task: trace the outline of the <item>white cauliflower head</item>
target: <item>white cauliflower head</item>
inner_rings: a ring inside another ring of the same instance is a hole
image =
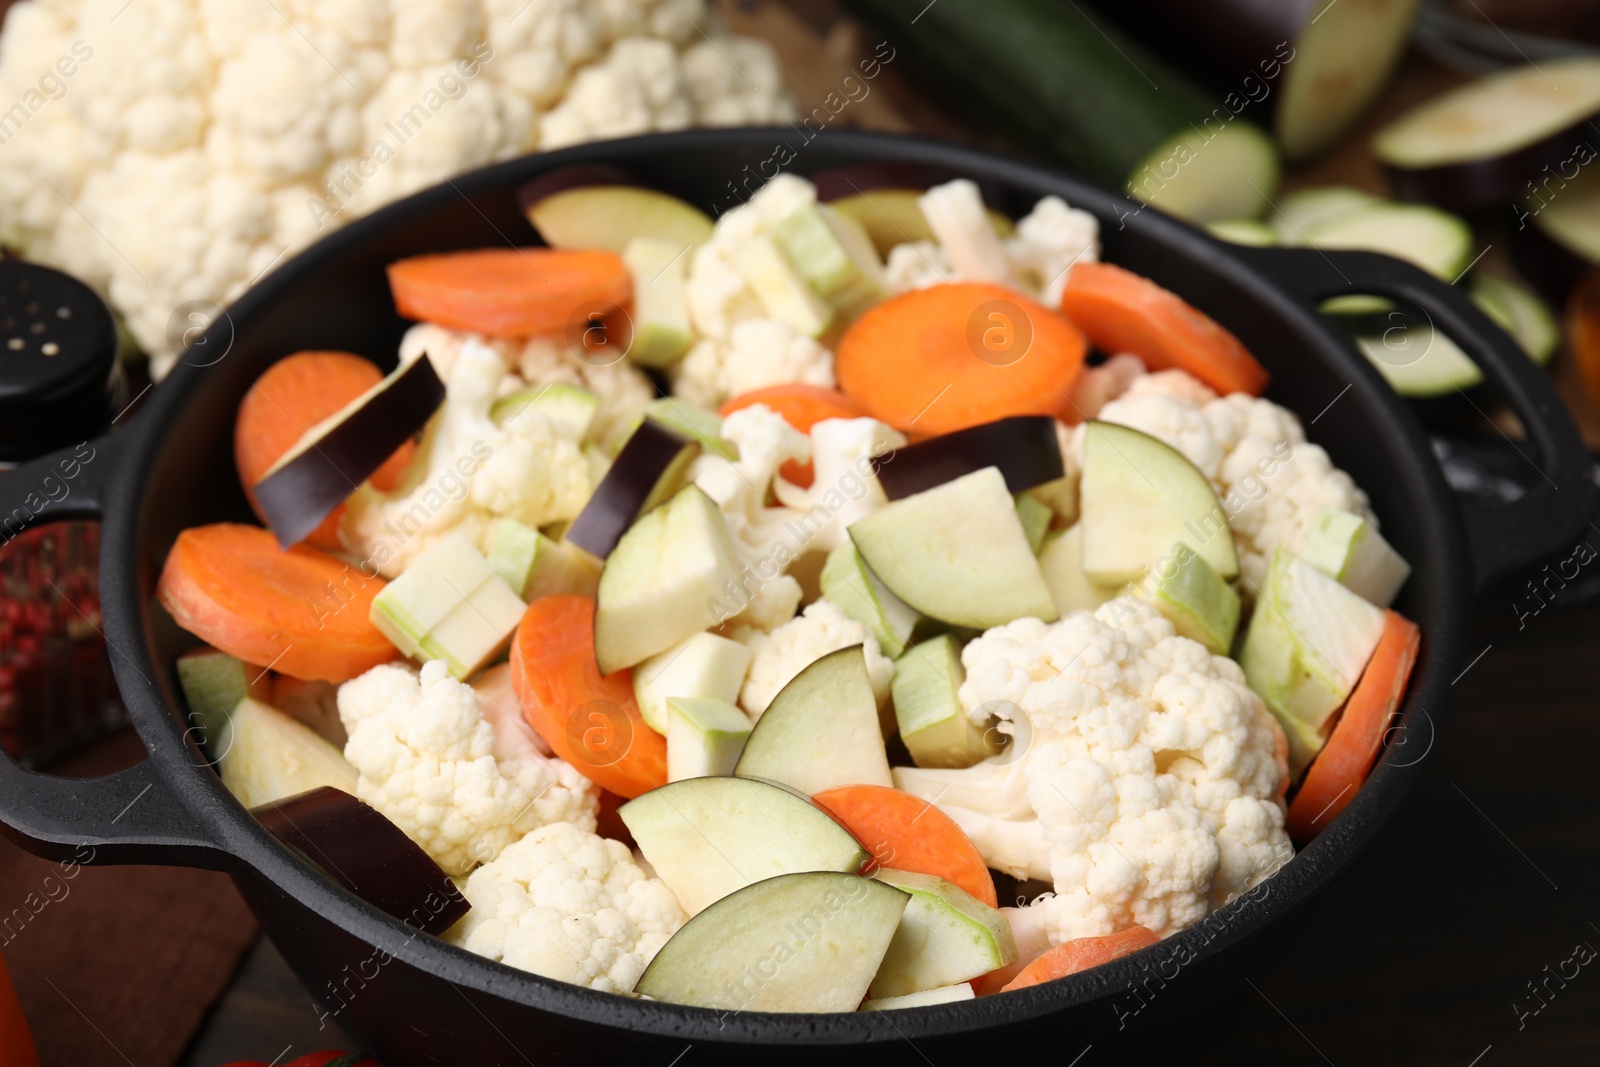
[[[1282,787],[1287,775],[1284,735],[1234,663],[1175,633],[1170,622],[1134,598],[1118,598],[1093,613],[1077,613],[1053,624],[1026,618],[989,631],[967,645],[961,658],[968,674],[958,696],[975,723],[994,720],[1014,738],[1005,756],[1022,776],[1038,837],[1030,838],[1017,809],[1016,789],[993,790],[994,800],[970,788],[935,801],[960,822],[965,805],[1006,825],[973,824],[974,841],[987,860],[993,851],[1013,869],[1024,859],[1034,874],[1042,843],[1055,893],[1037,902],[1052,943],[1143,925],[1162,936],[1184,929],[1274,872],[1293,854],[1283,827]],[[985,787],[1001,773],[991,765],[941,773],[959,782],[976,772]],[[896,777],[919,794],[933,790],[927,771]]]
[[[666,884],[646,874],[624,845],[569,823],[553,823],[532,831],[468,876],[462,891],[473,908],[449,934],[452,940],[471,951],[532,973],[605,992],[629,994],[655,953],[688,919]]]
[[[894,662],[884,656],[876,639],[860,622],[850,618],[832,602],[823,597],[807,607],[803,613],[768,633],[742,631],[738,636],[752,652],[751,662],[740,696],[740,704],[753,718],[759,719],[778,692],[804,668],[828,653],[857,644],[863,644],[871,686],[880,704],[886,699],[894,674]]]
[[[6,157],[0,172],[0,239],[34,259],[71,271],[107,293],[162,377],[175,360],[168,323],[183,302],[198,301],[201,317],[244,292],[260,275],[334,226],[455,173],[542,147],[688,125],[783,121],[794,113],[767,45],[728,34],[702,0],[451,0],[439,3],[182,0],[127,5],[119,0],[24,0],[9,11],[0,52],[0,96],[20,103],[0,129]]]
[[[1073,264],[1082,261],[1096,261],[1099,255],[1098,220],[1087,212],[1069,207],[1065,201],[1055,196],[1046,196],[1037,202],[1031,212],[1018,221],[1015,236],[1005,241],[1005,250],[1013,271],[1031,293],[1049,307],[1059,307],[1061,293]]]
[[[474,689],[450,676],[445,661],[429,661],[419,673],[398,665],[381,665],[342,685],[338,694],[339,716],[349,735],[343,754],[358,771],[357,796],[395,823],[448,873],[459,877],[490,860],[531,830],[552,823],[570,823],[589,831],[595,826],[599,792],[587,778],[565,762],[521,747],[512,758],[497,758],[495,731],[480,711]]]

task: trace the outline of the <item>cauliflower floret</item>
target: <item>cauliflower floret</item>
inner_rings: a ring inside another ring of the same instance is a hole
[[[896,244],[890,249],[885,268],[886,283],[891,292],[898,294],[947,282],[958,280],[955,270],[948,257],[936,242],[928,240]]]
[[[809,605],[801,615],[776,628],[769,634],[758,632],[738,634],[752,653],[751,663],[740,696],[740,705],[755,719],[759,719],[778,692],[804,668],[828,653],[857,644],[864,646],[868,672],[874,693],[880,704],[887,698],[894,671],[893,662],[884,656],[876,639],[862,624],[848,617],[836,605],[824,598]]]
[[[651,959],[688,918],[665,883],[646,874],[624,845],[569,823],[553,823],[532,831],[468,876],[462,891],[473,908],[448,936],[465,949],[532,973],[605,992],[629,994]]]
[[[772,51],[763,43],[735,37],[700,40],[682,53],[682,75],[689,94],[694,102],[696,123],[709,126],[727,126],[773,124],[792,120],[796,114],[794,103],[783,90],[781,70]]]
[[[906,444],[906,437],[886,424],[870,418],[821,420],[810,431],[813,480],[811,487],[802,488],[779,478],[773,484],[774,495],[790,511],[800,513],[795,528],[806,532],[806,550],[830,551],[847,539],[847,527],[884,506],[888,501],[875,473],[880,464],[892,462],[894,451]]]
[[[1245,597],[1249,600],[1264,579],[1275,548],[1300,551],[1318,512],[1325,507],[1349,511],[1377,524],[1367,498],[1346,472],[1335,467],[1324,449],[1307,441],[1298,417],[1277,403],[1240,393],[1221,397],[1183,371],[1171,370],[1135,378],[1124,394],[1102,407],[1097,418],[1130,426],[1157,437],[1182,453],[1211,480],[1219,495],[1238,550]],[[1065,456],[1069,471],[1081,470],[1084,429],[1078,427]],[[1203,526],[1207,517],[1195,517]]]
[[[938,804],[967,826],[985,860],[1037,876],[1042,840],[1055,893],[1034,903],[1052,943],[1144,925],[1162,937],[1186,928],[1271,874],[1291,856],[1280,791],[1288,773],[1282,730],[1246,684],[1238,665],[1175,633],[1170,622],[1135,598],[1118,598],[1091,614],[1082,612],[1051,624],[1027,618],[990,630],[967,645],[962,657],[967,675],[958,697],[974,723],[995,721],[1014,738],[1006,753],[1026,783],[1026,806],[1036,818],[1032,832],[1018,810],[1016,783],[1003,780],[992,765],[944,773],[961,791],[923,771],[900,775],[896,782]]]
[[[480,711],[474,689],[450,676],[446,662],[437,659],[424,665],[419,675],[404,666],[381,665],[339,687],[339,715],[349,735],[343,754],[358,771],[357,796],[390,819],[449,873],[461,877],[533,829],[552,823],[571,823],[586,830],[594,829],[599,791],[566,762],[522,748],[514,758],[496,758],[496,732]]]
[[[813,339],[781,321],[761,318],[745,320],[732,327],[727,340],[704,336],[672,369],[673,392],[687,401],[713,410],[729,398],[766,386],[794,382],[830,388],[835,384],[832,352]]]
[[[1015,236],[1003,244],[1012,269],[1028,289],[1050,308],[1059,307],[1061,293],[1072,265],[1080,261],[1096,261],[1099,255],[1098,222],[1092,214],[1070,207],[1060,197],[1048,196],[1038,201],[1031,212],[1017,223]]]
[[[522,378],[530,386],[564,383],[581,386],[598,396],[600,403],[587,435],[590,440],[603,443],[612,441],[636,423],[655,396],[655,389],[650,380],[638,367],[625,359],[590,361],[559,338],[529,338],[524,341],[514,360]]]
[[[539,120],[540,146],[550,150],[592,140],[620,137],[656,130],[676,130],[689,126],[694,114],[676,52],[668,41],[634,36],[618,41],[603,60],[580,71],[563,101]]]

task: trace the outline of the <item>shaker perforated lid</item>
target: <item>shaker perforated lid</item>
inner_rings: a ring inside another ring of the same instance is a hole
[[[101,433],[125,400],[126,384],[117,356],[118,338],[115,320],[103,301],[86,285],[66,273],[15,259],[0,261],[0,461],[16,462]]]

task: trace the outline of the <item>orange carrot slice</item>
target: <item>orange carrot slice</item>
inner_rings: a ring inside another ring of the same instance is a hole
[[[1085,358],[1086,342],[1078,327],[1026,296],[1000,285],[977,283],[940,284],[898,295],[869,309],[846,331],[836,350],[835,370],[841,389],[873,416],[907,433],[937,435],[1015,415],[1060,414]]]
[[[335,351],[301,351],[276,362],[259,377],[241,402],[235,424],[234,451],[239,476],[253,510],[265,522],[265,517],[256,502],[253,489],[278,459],[301,441],[314,426],[333,415],[382,380],[383,374],[374,363],[352,353]],[[414,444],[407,441],[369,479],[376,489],[392,489],[413,456]],[[305,540],[322,548],[339,549],[338,526],[344,509],[341,505]]]
[[[811,798],[854,835],[872,855],[867,871],[880,866],[942,877],[991,907],[997,906],[997,897],[991,874],[977,849],[950,817],[925,800],[893,788],[876,785],[839,786],[816,794]]]
[[[719,409],[719,414],[725,417],[735,411],[756,404],[764,404],[783,418],[792,428],[807,434],[816,423],[829,419],[840,418],[850,419],[866,416],[865,410],[851,398],[835,390],[802,383],[786,383],[753,390],[725,402]],[[779,471],[785,479],[802,488],[812,486],[814,475],[811,463],[801,464],[791,460],[784,463]]]
[[[592,598],[571,595],[541,597],[528,608],[514,638],[511,651],[512,682],[529,723],[557,755],[606,790],[630,799],[666,783],[666,739],[645,724],[635,700],[630,670],[624,669],[602,677],[596,663],[593,635],[595,605]]]
[[[497,337],[519,337],[565,332],[574,321],[591,313],[602,315],[632,301],[632,279],[620,256],[610,251],[537,248],[504,248],[416,256],[389,265],[388,276],[397,310],[405,317]]]
[[[1324,746],[1311,765],[1287,814],[1286,825],[1292,839],[1300,846],[1310,841],[1343,810],[1361,787],[1378,757],[1388,726],[1402,698],[1420,649],[1420,630],[1415,624],[1391,610],[1385,612],[1384,626],[1377,646]]]
[[[1111,935],[1081,938],[1065,942],[1045,952],[1025,967],[1002,991],[1010,991],[1040,984],[1093,968],[1126,956],[1154,944],[1159,940],[1153,932],[1141,925]]]
[[[268,530],[239,524],[221,523],[181,531],[168,555],[158,585],[158,598],[180,626],[209,644],[248,663],[258,663],[301,680],[345,681],[400,654],[370,621],[371,601],[387,584],[315,548],[298,544],[284,552]]]
[[[1085,262],[1073,266],[1062,293],[1061,311],[1085,333],[1094,346],[1109,354],[1128,352],[1141,358],[1151,370],[1182,369],[1221,393],[1243,392],[1258,396],[1266,385],[1268,373],[1231,332],[1174,294],[1146,278],[1109,263]]]

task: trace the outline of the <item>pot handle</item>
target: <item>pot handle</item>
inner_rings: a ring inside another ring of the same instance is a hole
[[[98,778],[66,778],[25,770],[0,746],[0,830],[23,847],[47,859],[83,865],[145,863],[221,868],[225,855],[206,836],[200,824],[173,793],[153,755],[131,768]],[[64,520],[98,521],[103,515],[103,493],[114,475],[114,438],[104,437],[57,451],[0,474],[0,547],[33,526]]]
[[[1458,496],[1470,543],[1477,595],[1551,554],[1569,548],[1595,512],[1596,500],[1590,456],[1558,393],[1545,372],[1461,290],[1405,261],[1379,253],[1291,248],[1232,248],[1271,280],[1314,306],[1330,297],[1352,294],[1373,294],[1405,301],[1421,309],[1436,327],[1456,343],[1498,389],[1525,428],[1528,441],[1514,444],[1538,475],[1531,488],[1517,500],[1497,507],[1475,497]]]

